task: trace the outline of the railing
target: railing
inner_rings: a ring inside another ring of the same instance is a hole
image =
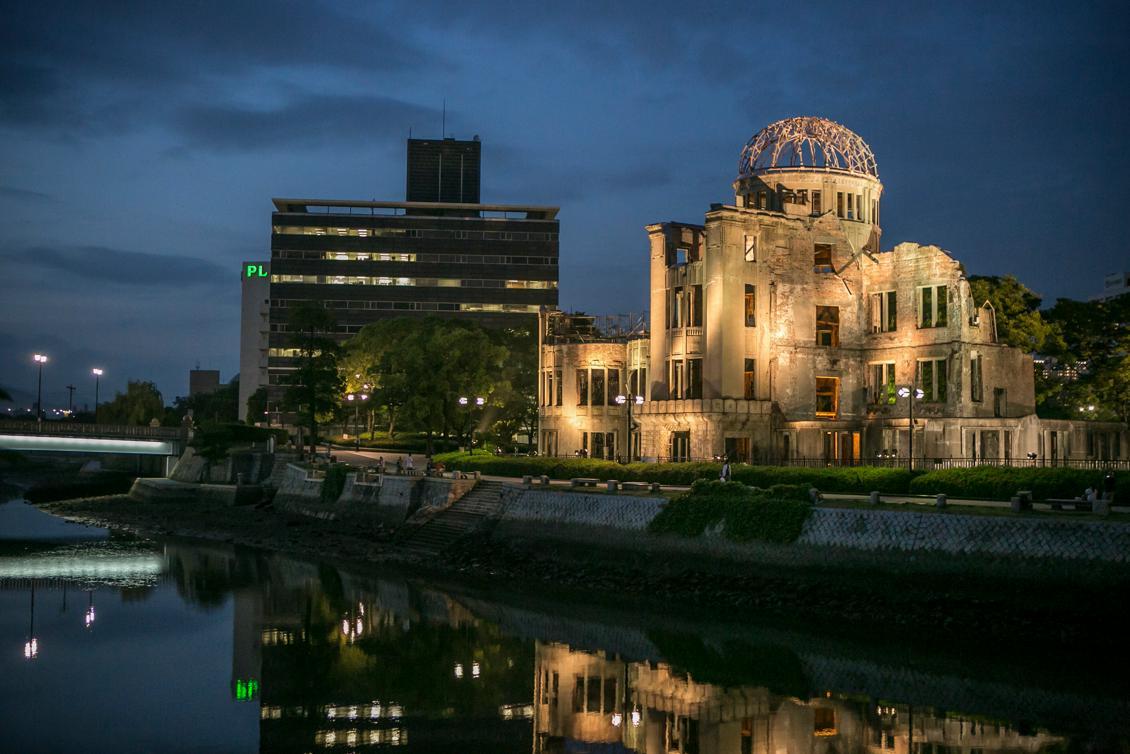
[[[117,437],[141,439],[168,440],[182,439],[185,435],[185,429],[174,427],[158,427],[123,425],[87,424],[69,422],[65,423],[46,421],[41,423],[33,422],[0,422],[0,434],[45,435],[88,437]]]
[[[1102,471],[1130,471],[1130,459],[1054,459],[1046,458],[1026,459],[940,458],[915,458],[912,466],[917,470],[928,470],[954,468],[997,467],[1028,468],[1069,468]],[[877,458],[826,459],[822,458],[755,459],[751,465],[815,468],[852,467],[908,468],[908,458],[888,457]],[[651,463],[692,462],[721,463],[722,457],[695,457],[646,456],[641,460]],[[552,457],[562,459],[591,458],[602,460],[621,461],[620,457],[606,457],[582,456],[574,454],[560,454]],[[747,463],[735,460],[731,463]]]

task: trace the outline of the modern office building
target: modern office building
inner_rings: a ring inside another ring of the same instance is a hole
[[[407,145],[406,200],[410,202],[449,202],[475,204],[480,201],[480,183],[481,143],[477,136],[469,142],[450,138],[438,139],[409,139]]]
[[[555,307],[558,301],[558,207],[479,203],[479,141],[409,140],[408,195],[425,196],[432,190],[445,201],[366,201],[274,198],[270,263],[244,263],[241,362],[241,415],[246,412],[246,399],[262,384],[270,385],[269,402],[277,404],[295,367],[292,339],[286,325],[292,308],[310,300],[321,303],[333,312],[342,342],[370,323],[387,317],[436,316],[476,322],[487,326],[534,328],[541,307]],[[451,189],[447,175],[449,163],[455,164],[456,182]],[[449,188],[453,199],[457,193],[476,201],[449,201]],[[267,281],[265,296],[260,284]]]
[[[702,224],[668,222],[649,225],[650,326],[612,333],[561,313],[545,313],[541,327],[540,453],[621,458],[628,437],[631,458],[684,460],[728,457],[734,461],[852,463],[866,459],[914,457],[917,464],[954,459],[1006,462],[1031,455],[1046,462],[1124,458],[1130,450],[1125,424],[1041,420],[1035,414],[1033,358],[998,341],[993,307],[975,299],[959,261],[939,247],[905,242],[881,252],[880,201],[883,192],[873,152],[856,133],[823,118],[790,118],[761,129],[742,150],[732,204],[712,204]]]
[[[189,396],[193,396],[201,394],[208,394],[216,392],[220,386],[220,374],[219,370],[210,370],[194,369],[189,371]]]

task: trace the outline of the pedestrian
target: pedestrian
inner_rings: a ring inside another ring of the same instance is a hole
[[[720,473],[720,481],[725,482],[730,481],[731,477],[731,470],[729,461],[728,460],[724,460]]]
[[[1097,489],[1092,486],[1088,486],[1084,493],[1084,500],[1091,504],[1095,503],[1097,500]]]
[[[385,473],[385,460],[383,456],[379,456],[377,461],[377,465],[378,473],[382,474]]]
[[[414,474],[414,462],[411,454],[409,453],[407,456],[405,466],[406,472],[410,475]]]

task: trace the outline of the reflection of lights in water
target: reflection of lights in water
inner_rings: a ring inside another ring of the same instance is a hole
[[[335,730],[329,729],[316,731],[314,737],[314,745],[320,747],[389,745],[393,746],[406,745],[408,741],[407,732],[400,728],[364,730],[354,728],[346,730]]]
[[[454,677],[458,679],[463,678],[464,672],[463,665],[460,663],[456,663],[454,667]]]
[[[501,705],[499,708],[500,717],[505,720],[522,719],[533,719],[534,711],[533,705],[527,704],[513,704],[511,705]]]
[[[402,715],[402,708],[398,705],[394,704],[390,704],[388,711],[389,717],[391,719],[399,719]]]
[[[641,720],[641,714],[638,709],[634,709],[631,714],[631,721],[633,727],[639,727]]]
[[[35,659],[38,655],[38,640],[34,637],[24,644],[24,655],[25,659]]]
[[[349,720],[356,720],[358,716],[358,706],[351,706],[349,710],[348,717]]]
[[[86,612],[84,617],[85,627],[90,628],[94,622],[96,618],[94,606],[90,606]]]
[[[472,678],[479,678],[481,673],[481,667],[479,662],[472,662]]]
[[[614,712],[611,717],[611,724],[615,727],[619,727],[622,723],[622,714],[619,712]]]

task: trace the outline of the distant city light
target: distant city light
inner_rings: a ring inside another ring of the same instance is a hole
[[[456,663],[454,666],[454,677],[458,679],[463,678],[464,673],[464,669],[462,663]]]

